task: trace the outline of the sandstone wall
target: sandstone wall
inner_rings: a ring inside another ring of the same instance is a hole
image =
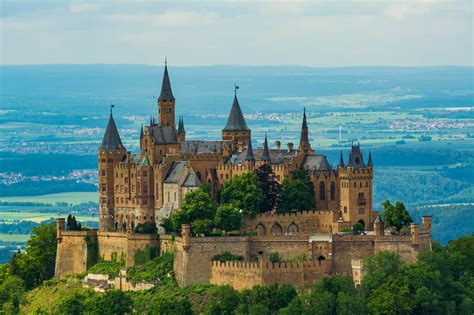
[[[223,262],[213,261],[211,264],[211,272],[210,283],[217,285],[229,285],[238,291],[248,288],[250,288],[256,285],[263,285],[263,271],[256,262]]]
[[[55,277],[60,277],[71,274],[85,272],[88,268],[87,264],[88,264],[89,253],[86,239],[90,239],[92,242],[96,241],[96,231],[61,231],[58,241],[55,269]]]
[[[254,257],[265,256],[267,259],[272,252],[277,252],[285,259],[289,259],[299,255],[305,254],[309,259],[312,254],[312,248],[308,240],[308,236],[296,235],[292,236],[273,236],[251,237],[249,239],[249,256]]]
[[[400,256],[401,260],[406,262],[415,261],[417,256],[416,251],[412,244],[411,236],[404,236],[386,235],[384,236],[379,236],[375,238],[374,254],[383,251],[395,252]]]
[[[375,236],[369,235],[334,235],[332,246],[333,250],[332,254],[333,266],[333,273],[340,274],[340,273],[347,274],[352,274],[351,260],[362,260],[366,257],[374,254],[375,242]]]

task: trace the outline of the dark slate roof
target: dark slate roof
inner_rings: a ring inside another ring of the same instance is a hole
[[[111,112],[109,118],[108,124],[106,128],[105,132],[101,145],[98,149],[114,150],[121,149],[125,149],[121,141],[116,125]]]
[[[165,178],[164,183],[176,183],[178,182],[182,172],[186,167],[187,163],[186,161],[177,161],[173,162]]]
[[[284,159],[286,158],[291,162],[297,154],[297,150],[290,151],[282,149],[269,149],[268,152],[270,156],[271,164],[282,164]],[[226,164],[240,165],[244,164],[248,149],[246,147],[242,152],[234,151],[231,156],[227,159]],[[260,161],[265,160],[262,158],[263,154],[263,149],[253,149],[253,153],[255,160]]]
[[[168,71],[166,63],[165,66],[162,83],[161,91],[158,100],[165,100],[169,101],[172,100],[174,101],[175,99],[173,95],[169,78]]]
[[[345,166],[343,157],[342,150],[340,152],[340,157],[339,166],[345,167],[343,166]]]
[[[271,160],[270,153],[269,154],[268,143],[267,136],[265,133],[265,138],[263,146],[262,156],[261,159],[265,161],[267,161]]]
[[[306,156],[303,162],[303,167],[307,170],[326,171],[331,170],[331,166],[328,162],[326,156],[322,155],[308,155],[310,156]]]
[[[179,119],[177,134],[179,135],[185,133],[184,125],[184,121],[182,116],[180,116]]]
[[[197,154],[222,153],[223,141],[208,141],[196,140],[192,140],[190,141],[184,141],[181,145],[181,153],[188,154]]]
[[[156,144],[176,144],[177,142],[177,137],[176,130],[174,127],[168,126],[164,126],[154,125],[150,127],[150,132],[155,141]]]
[[[187,187],[198,187],[201,183],[195,172],[190,172],[187,176],[182,186]]]
[[[371,151],[369,151],[368,165],[367,163],[368,166],[373,166],[372,158]]]
[[[236,95],[235,95],[231,110],[225,127],[224,127],[223,131],[245,131],[250,130],[247,126],[245,119],[243,115]]]
[[[352,146],[351,152],[349,156],[349,161],[347,165],[348,167],[352,167],[355,169],[361,169],[366,168],[366,166],[363,160],[363,156],[359,145],[355,146]]]
[[[248,161],[255,161],[255,157],[254,157],[252,145],[251,140],[250,138],[249,144],[246,150],[245,160]]]

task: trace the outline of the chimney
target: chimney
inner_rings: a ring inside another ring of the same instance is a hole
[[[288,149],[288,152],[291,152],[293,149],[293,143],[291,142],[290,141],[287,145]]]
[[[275,141],[275,145],[276,149],[280,149],[281,147],[281,142],[279,141]]]

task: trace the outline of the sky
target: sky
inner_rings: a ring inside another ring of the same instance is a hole
[[[397,1],[382,0],[364,1],[360,0],[264,1],[182,1],[156,1],[130,0],[96,1],[0,0],[1,64],[38,64],[61,63],[87,64],[92,63],[123,64],[163,64],[165,55],[172,66],[198,66],[222,64],[253,65],[303,65],[317,67],[370,66],[400,66],[473,65],[473,6],[471,0],[417,0]]]

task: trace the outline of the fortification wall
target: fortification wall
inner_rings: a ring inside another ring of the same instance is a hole
[[[375,238],[374,254],[383,251],[395,252],[399,255],[402,261],[410,262],[416,260],[417,255],[416,250],[413,246],[411,236],[391,235],[386,235],[384,236],[379,236]]]
[[[238,291],[248,288],[250,288],[256,285],[263,285],[263,271],[256,262],[225,262],[213,261],[211,264],[211,272],[210,283],[217,285],[229,285]]]
[[[374,254],[375,248],[375,236],[369,235],[336,235],[333,236],[332,250],[333,273],[337,274],[341,273],[346,274],[352,274],[351,260],[362,260],[366,257]]]
[[[160,234],[159,237],[159,241],[160,255],[167,252],[174,252],[175,250],[175,235]]]
[[[57,253],[55,267],[55,277],[60,277],[71,274],[85,272],[88,267],[88,259],[90,254],[88,250],[87,240],[88,238],[91,242],[95,242],[97,238],[97,233],[94,229],[93,231],[61,231],[58,240]]]
[[[184,245],[182,237],[176,237],[175,242],[175,254],[174,269],[178,283],[182,286],[186,286],[199,283],[209,283],[211,276],[211,267],[210,263],[214,256],[225,252],[229,252],[235,255],[239,255],[244,257],[247,261],[249,257],[249,243],[247,237],[192,237],[189,241],[189,246]]]
[[[289,259],[299,255],[305,254],[310,259],[312,252],[311,244],[308,241],[308,236],[300,235],[294,235],[290,236],[273,236],[251,237],[249,239],[249,257],[263,256],[268,258],[271,253],[276,252],[280,254],[285,259]]]

